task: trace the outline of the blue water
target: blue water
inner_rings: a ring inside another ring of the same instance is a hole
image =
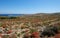
[[[0,16],[22,16],[24,14],[0,14]]]

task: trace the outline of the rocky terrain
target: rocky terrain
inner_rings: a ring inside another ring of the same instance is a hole
[[[20,16],[13,16],[13,15],[9,17],[10,16],[1,16],[0,14],[0,37],[2,38],[55,38],[55,35],[59,33],[60,29],[60,13],[47,14],[43,13],[40,13],[36,14],[25,14],[27,15],[24,14]],[[15,37],[13,37],[13,36],[14,36]]]

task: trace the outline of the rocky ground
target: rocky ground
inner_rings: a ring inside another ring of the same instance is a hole
[[[31,15],[27,15],[16,17],[9,18],[5,17],[0,17],[0,38],[59,38],[60,34],[60,14],[59,13],[57,14],[37,14]]]

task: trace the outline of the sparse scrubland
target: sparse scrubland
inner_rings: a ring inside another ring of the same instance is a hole
[[[43,14],[39,14],[25,15],[15,17],[1,16],[0,17],[0,37],[4,38],[46,38],[51,37],[55,38],[56,34],[60,33],[60,13],[48,14],[47,14],[41,13]],[[13,37],[13,36],[14,36],[15,37]]]

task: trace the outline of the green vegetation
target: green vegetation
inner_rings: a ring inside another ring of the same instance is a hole
[[[0,19],[17,19],[19,17],[2,17],[4,16],[0,17]]]
[[[0,27],[2,27],[2,23],[0,23]]]

